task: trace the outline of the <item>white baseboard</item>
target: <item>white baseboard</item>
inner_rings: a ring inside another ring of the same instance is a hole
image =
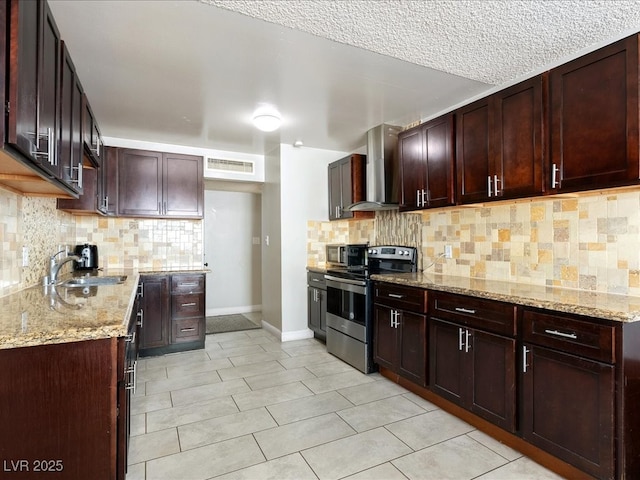
[[[249,306],[226,307],[222,308],[208,308],[206,311],[206,316],[230,315],[235,314],[240,314],[247,313],[258,312],[262,310],[262,305],[251,305]]]
[[[308,329],[296,331],[288,332],[283,332],[269,323],[264,320],[263,319],[261,323],[263,329],[283,342],[305,339],[314,337],[313,331]]]

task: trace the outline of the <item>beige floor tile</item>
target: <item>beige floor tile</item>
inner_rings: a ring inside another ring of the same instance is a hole
[[[224,381],[232,379],[237,379],[245,377],[275,373],[286,370],[277,362],[275,361],[269,361],[261,363],[246,365],[218,370],[219,377]]]
[[[406,480],[407,477],[404,475],[390,463],[385,463],[383,464],[345,478],[344,480]]]
[[[402,387],[388,380],[384,380],[376,382],[371,382],[359,385],[351,386],[337,391],[355,405],[359,405],[394,396],[408,393],[408,391]]]
[[[306,366],[307,369],[313,373],[318,377],[321,377],[340,373],[349,372],[357,372],[358,370],[348,364],[336,359],[334,359],[325,363],[314,364]],[[372,377],[369,375],[370,379]]]
[[[170,408],[172,405],[171,397],[169,392],[160,393],[160,394],[145,396],[136,396],[132,397],[131,408],[131,414],[133,415],[161,409]]]
[[[326,345],[317,343],[316,344],[304,345],[293,347],[289,346],[285,343],[281,348],[291,356],[297,356],[313,354],[318,353],[326,353]]]
[[[130,435],[135,436],[140,435],[146,433],[146,414],[142,413],[142,414],[131,415],[130,420]]]
[[[337,390],[351,386],[375,381],[363,373],[354,370],[336,374],[302,381],[306,386],[316,394],[333,390]]]
[[[349,401],[335,391],[325,393],[271,405],[267,407],[271,414],[280,426],[282,425],[345,409],[353,406]]]
[[[291,357],[285,352],[280,351],[278,352],[270,352],[256,353],[247,355],[237,356],[231,357],[230,360],[233,365],[237,367],[239,366],[265,362],[287,358]]]
[[[547,469],[528,458],[523,457],[498,468],[477,478],[477,480],[562,480],[562,477]]]
[[[237,331],[233,332],[226,332],[206,335],[205,344],[210,343],[220,343],[230,341],[239,340],[243,340],[249,338],[246,333],[246,331]]]
[[[136,380],[139,382],[144,382],[149,381],[160,380],[168,378],[167,375],[167,371],[166,367],[140,370],[137,366],[136,368]]]
[[[248,410],[260,407],[274,404],[313,395],[309,389],[300,382],[291,383],[262,389],[233,395],[234,400],[241,411]]]
[[[352,435],[357,433],[333,412],[325,415],[258,432],[254,435],[266,458],[271,459],[286,455]]]
[[[437,410],[439,407],[432,403],[424,399],[413,393],[407,393],[402,396],[408,399],[415,403],[427,411]]]
[[[392,461],[392,464],[410,479],[439,480],[462,480],[473,479],[482,474],[507,463],[507,460],[479,444],[467,436],[463,435]]]
[[[338,415],[357,431],[361,432],[375,428],[422,414],[424,410],[414,403],[400,396],[395,396],[339,411]]]
[[[275,427],[276,423],[265,408],[256,409],[232,414],[217,418],[207,420],[178,427],[178,432],[182,451],[191,449],[210,444],[219,442],[268,429]]]
[[[234,380],[225,381],[218,383],[193,387],[188,388],[171,392],[171,400],[174,406],[178,406],[201,402],[211,400],[215,398],[227,396],[237,393],[246,392],[250,390],[246,383],[241,379],[232,379]]]
[[[189,404],[175,407],[163,410],[158,410],[147,414],[147,431],[151,432],[179,426],[214,418],[232,414],[238,412],[236,405],[231,396],[226,396],[203,402]]]
[[[245,436],[197,448],[147,462],[147,480],[203,480],[251,466],[266,461],[254,439],[251,435]]]
[[[399,438],[413,449],[418,450],[422,449],[434,444],[445,441],[464,434],[474,430],[472,426],[448,413],[441,410],[436,410],[385,426],[387,429]]]
[[[318,479],[299,453],[295,453],[287,456],[272,460],[250,467],[215,478],[217,480],[314,480]]]
[[[128,466],[126,475],[125,480],[145,480],[146,464],[144,463],[137,464]]]
[[[288,369],[298,368],[318,364],[335,361],[335,357],[325,352],[318,352],[311,354],[307,355],[303,355],[292,357],[288,359],[280,360],[281,365]]]
[[[233,367],[233,365],[228,358],[224,357],[225,358],[215,358],[200,362],[194,362],[184,365],[167,367],[167,378],[171,378],[203,372],[208,372],[220,369]]]
[[[150,433],[133,437],[130,440],[128,456],[128,463],[132,465],[138,463],[150,460],[151,459],[163,457],[180,451],[180,446],[176,429],[162,430],[164,431]]]
[[[296,382],[297,381],[316,377],[305,368],[297,368],[299,369],[286,370],[271,374],[251,376],[249,377],[244,377],[245,382],[249,385],[252,390],[257,390],[283,384]]]
[[[235,348],[243,346],[255,345],[268,344],[273,343],[275,340],[270,337],[264,336],[256,337],[252,337],[244,336],[247,338],[241,339],[236,339],[222,342],[218,342],[223,349]]]
[[[308,463],[321,480],[329,480],[341,478],[373,467],[410,453],[411,449],[383,428],[379,428],[351,436],[309,449],[301,452]]]
[[[162,380],[152,381],[146,382],[146,391],[147,395],[176,390],[202,385],[217,383],[222,382],[216,371],[206,371],[204,372],[190,374],[186,374]]]
[[[522,457],[521,453],[507,446],[486,434],[478,430],[470,432],[467,435],[508,460],[512,461]]]
[[[173,366],[181,366],[193,362],[198,362],[204,360],[208,360],[209,356],[205,350],[195,350],[193,351],[177,353],[154,357],[150,357],[146,358],[146,370],[150,369]]]
[[[265,349],[260,345],[250,345],[234,348],[222,349],[210,351],[208,350],[207,352],[211,360],[220,359],[226,359],[231,358],[235,356],[239,356],[265,352]],[[232,364],[228,365],[232,367]]]

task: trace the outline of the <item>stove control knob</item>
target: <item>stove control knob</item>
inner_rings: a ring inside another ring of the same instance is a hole
[[[377,254],[377,250],[375,249],[371,249],[370,248],[369,253],[373,254]]]
[[[405,250],[404,253],[405,256],[409,256],[410,254],[411,253],[407,250]]]

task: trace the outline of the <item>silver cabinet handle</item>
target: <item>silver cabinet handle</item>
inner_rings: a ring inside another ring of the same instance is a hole
[[[465,353],[468,353],[471,347],[470,344],[470,334],[468,329],[466,329],[465,334]]]
[[[196,282],[192,282],[188,283],[179,283],[178,286],[181,287],[193,287],[198,286],[198,283]]]
[[[544,332],[551,335],[563,337],[564,338],[577,339],[577,334],[573,333],[567,333],[561,332],[557,330],[553,330],[545,329]]]
[[[197,302],[191,302],[189,303],[184,303],[180,305],[183,307],[195,306]]]
[[[143,298],[144,296],[144,286],[143,282],[140,282],[138,286],[138,294],[139,298]]]
[[[499,192],[498,187],[498,182],[500,181],[497,176],[498,175],[494,174],[494,196],[498,196]]]
[[[313,277],[312,282],[321,282],[321,280],[316,278],[314,278]]]
[[[416,190],[416,206],[419,207],[421,206],[420,201],[420,191],[418,190]]]
[[[471,314],[475,314],[476,313],[475,309],[468,309],[461,307],[457,307],[456,306],[455,311],[463,313]]]
[[[529,365],[527,362],[527,355],[530,351],[531,350],[527,349],[525,345],[523,345],[523,351],[522,349],[523,357],[523,373],[527,373],[527,368]]]
[[[125,390],[131,390],[134,395],[136,393],[137,373],[137,359],[133,365],[125,370],[125,375],[130,375],[129,382],[125,384]]]
[[[137,314],[138,320],[137,325],[141,328],[143,327],[144,319],[144,310],[140,309]]]
[[[189,332],[194,331],[197,329],[194,327],[191,327],[187,328],[183,328],[179,331],[184,332]]]
[[[399,316],[399,312],[394,310],[391,310],[391,327],[393,328],[397,328],[399,324],[399,319],[398,321]]]
[[[491,197],[492,195],[492,184],[491,177],[489,176],[487,177],[488,189],[488,197]]]
[[[459,351],[463,351],[462,350],[464,346],[463,337],[464,333],[462,328],[460,326],[459,329]]]
[[[556,188],[560,186],[558,178],[559,168],[555,163],[552,166],[552,171],[551,188]]]
[[[405,297],[405,295],[395,294],[390,294],[392,293],[388,294],[388,297],[394,298],[401,299]]]

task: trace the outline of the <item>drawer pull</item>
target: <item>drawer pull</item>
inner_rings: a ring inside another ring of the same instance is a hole
[[[312,281],[315,282],[321,282],[321,280],[316,278],[313,278]]]
[[[578,338],[576,334],[574,333],[567,333],[561,332],[557,330],[553,330],[545,329],[545,333],[552,335],[563,337],[565,338],[576,339]]]
[[[187,328],[183,328],[179,331],[184,332],[189,332],[194,331],[197,329],[194,327],[191,327]]]
[[[186,303],[180,305],[183,307],[195,306],[197,302],[190,302],[192,303]]]
[[[190,283],[179,283],[178,286],[181,287],[191,287],[198,286],[198,282],[192,282]]]
[[[477,312],[473,309],[468,309],[461,307],[457,307],[456,306],[455,311],[463,313],[471,314],[475,314]]]
[[[405,295],[395,294],[390,294],[392,293],[388,294],[388,297],[394,298],[401,299],[405,297]]]

